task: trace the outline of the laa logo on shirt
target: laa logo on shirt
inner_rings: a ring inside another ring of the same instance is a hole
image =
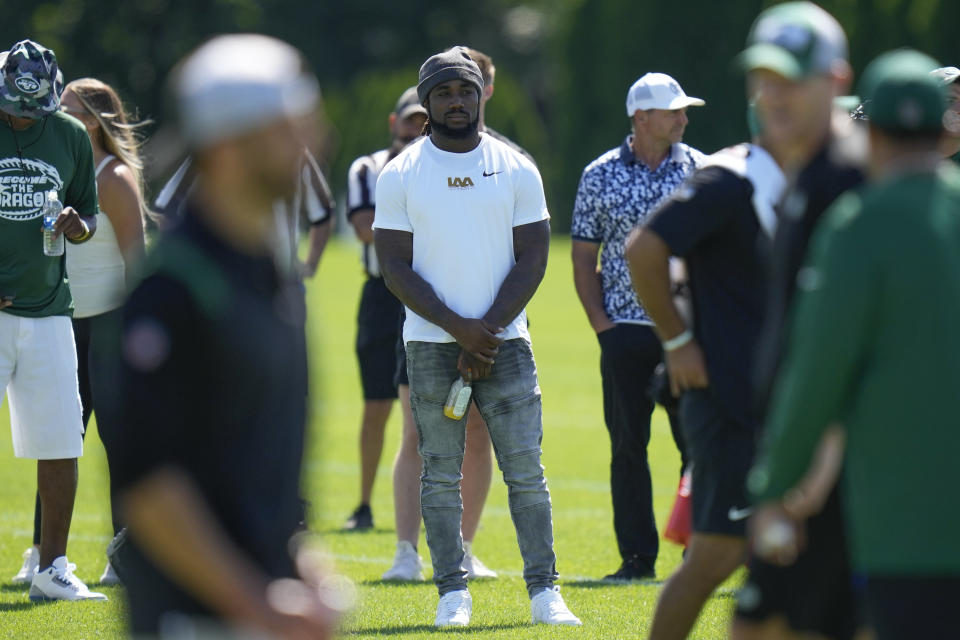
[[[457,177],[448,177],[448,188],[471,188],[475,186],[471,178],[468,176],[463,178]]]

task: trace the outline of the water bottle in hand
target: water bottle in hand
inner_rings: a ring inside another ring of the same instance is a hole
[[[472,392],[471,381],[469,377],[465,378],[458,376],[451,386],[444,408],[444,415],[452,420],[458,420],[462,419],[468,408]]]
[[[52,190],[48,192],[42,211],[43,239],[43,250],[45,255],[50,256],[60,256],[64,254],[65,247],[63,234],[59,234],[55,236],[55,224],[59,216],[63,209],[63,204],[59,201],[57,191]]]

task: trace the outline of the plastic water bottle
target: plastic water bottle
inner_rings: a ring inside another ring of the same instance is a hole
[[[65,247],[63,233],[54,237],[55,231],[54,225],[63,209],[63,204],[59,201],[57,191],[51,189],[48,193],[42,211],[43,247],[44,254],[48,256],[60,256],[64,254]]]
[[[444,415],[453,420],[458,420],[462,419],[468,408],[472,393],[471,381],[458,376],[451,386],[444,408]]]

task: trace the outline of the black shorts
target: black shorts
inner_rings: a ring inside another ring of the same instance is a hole
[[[783,616],[793,631],[817,633],[836,640],[852,638],[863,616],[859,614],[845,538],[841,498],[836,487],[821,511],[806,522],[806,547],[792,566],[784,567],[770,564],[752,556],[749,563],[749,575],[738,597],[736,616],[747,621],[761,622],[776,616]]]
[[[356,348],[365,400],[391,399],[397,397],[396,388],[393,382],[396,361],[395,348],[398,337],[398,318],[403,307],[388,289],[382,278],[370,277],[364,285],[359,308]]]
[[[680,401],[680,416],[688,455],[692,465],[692,530],[697,533],[746,536],[746,521],[751,512],[746,486],[746,478],[753,461],[755,450],[755,431],[727,417],[717,405],[708,389],[696,389],[685,391]]]
[[[908,638],[941,639],[958,637],[957,624],[950,613],[960,599],[960,575],[932,576],[884,576],[866,575],[865,602],[870,623],[876,635],[876,640],[898,640]]]

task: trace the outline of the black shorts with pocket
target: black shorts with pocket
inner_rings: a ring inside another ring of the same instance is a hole
[[[756,446],[755,430],[729,418],[715,401],[710,389],[692,389],[684,392],[680,400],[679,410],[688,455],[692,466],[692,531],[699,533],[738,536],[746,536],[746,522],[752,511],[746,487],[746,478],[753,462]]]

